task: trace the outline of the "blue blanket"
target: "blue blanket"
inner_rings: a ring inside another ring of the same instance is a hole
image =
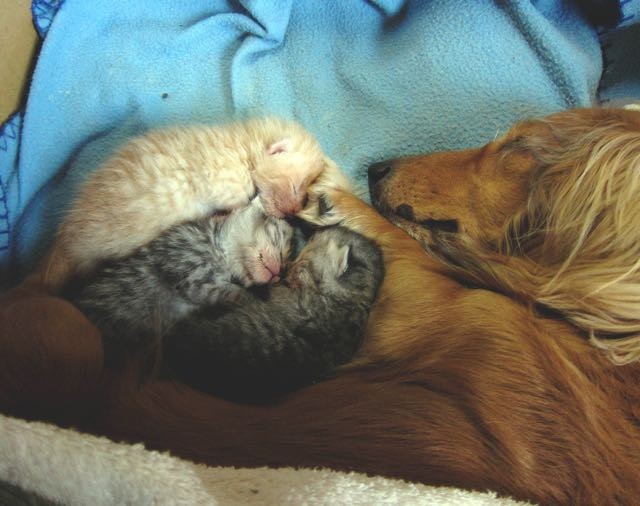
[[[33,265],[50,240],[80,181],[121,143],[148,128],[180,122],[216,122],[270,113],[298,120],[317,136],[327,153],[357,181],[362,182],[367,164],[375,160],[406,154],[470,146],[486,142],[522,118],[593,103],[602,70],[599,36],[572,4],[556,0],[487,1],[469,0],[430,1],[374,0],[136,0],[43,0],[33,3],[39,29],[46,35],[33,77],[24,114],[18,114],[5,123],[0,138],[0,269],[5,281],[16,278]]]

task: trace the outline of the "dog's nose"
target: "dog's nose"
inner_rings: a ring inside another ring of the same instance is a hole
[[[368,167],[368,176],[369,184],[372,185],[383,179],[383,178],[393,171],[393,163],[390,159],[385,161],[379,162],[373,164]]]

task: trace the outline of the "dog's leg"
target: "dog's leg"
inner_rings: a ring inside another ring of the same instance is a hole
[[[328,188],[321,196],[323,214],[315,221],[322,223],[340,224],[353,230],[375,241],[382,247],[385,257],[385,264],[388,268],[391,261],[395,259],[410,258],[414,263],[422,261],[433,271],[444,272],[443,266],[426,254],[421,244],[404,231],[393,224],[385,218],[372,207],[350,192],[340,189]]]

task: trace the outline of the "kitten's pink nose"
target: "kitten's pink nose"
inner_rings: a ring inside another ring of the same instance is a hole
[[[292,197],[281,203],[277,206],[279,211],[286,216],[290,216],[298,214],[303,208],[305,208],[308,202],[308,196],[305,192],[303,199],[297,200]]]
[[[280,281],[281,269],[280,261],[273,259],[264,261],[263,262],[264,267],[271,273],[271,277],[268,282],[273,283]]]
[[[285,216],[291,216],[295,215],[300,212],[302,208],[300,204],[298,203],[292,203],[294,204],[290,204],[282,206],[278,208],[281,213]]]

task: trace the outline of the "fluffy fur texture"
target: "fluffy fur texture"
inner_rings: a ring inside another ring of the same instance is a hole
[[[128,258],[119,260],[99,269],[87,279],[72,289],[68,296],[100,329],[106,345],[117,354],[136,349],[151,352],[159,345],[161,337],[179,320],[200,307],[246,299],[246,287],[277,281],[288,258],[293,230],[286,221],[265,215],[260,200],[256,198],[247,206],[233,211],[227,215],[210,217],[172,227]]]
[[[640,359],[640,113],[631,111],[583,110],[555,115],[542,120],[522,123],[480,150],[437,154],[426,159],[419,157],[382,163],[389,169],[383,176],[381,167],[370,174],[371,191],[377,206],[398,225],[404,228],[473,282],[529,300],[561,315],[586,332],[594,344],[606,350],[615,363],[623,364]],[[453,235],[441,229],[445,223],[454,223],[459,232]]]
[[[261,402],[324,378],[338,366],[348,362],[361,344],[368,315],[384,274],[382,253],[373,241],[340,227],[331,227],[315,233],[287,272],[286,284],[274,287],[269,292],[267,300],[257,299],[235,306],[228,312],[220,316],[217,308],[205,309],[178,322],[167,335],[165,357],[177,377],[198,388],[233,400]]]
[[[88,178],[64,221],[44,266],[44,281],[54,292],[74,274],[87,272],[101,260],[125,257],[172,225],[206,216],[217,211],[233,209],[247,204],[257,192],[267,213],[275,217],[299,213],[307,203],[307,188],[326,170],[332,174],[339,173],[333,163],[325,157],[317,141],[298,124],[273,118],[266,118],[219,126],[184,126],[150,132],[127,143]]]
[[[557,313],[538,312],[529,293],[501,292],[468,281],[477,277],[473,269],[465,272],[466,262],[453,266],[425,252],[420,244],[351,194],[330,189],[324,201],[331,206],[333,217],[382,245],[386,274],[368,322],[365,340],[355,360],[328,380],[296,392],[270,406],[236,405],[198,392],[176,382],[154,381],[138,389],[123,381],[100,381],[99,335],[79,312],[45,291],[36,276],[5,297],[1,306],[0,399],[4,410],[79,424],[113,438],[141,442],[208,464],[329,467],[478,490],[490,490],[543,504],[635,504],[640,494],[640,371],[638,362],[618,367],[585,339],[585,331]],[[422,220],[429,226],[453,231],[452,220],[457,220],[458,229],[475,247],[460,250],[486,266],[487,250],[507,264],[515,260],[536,263],[536,258],[504,254],[501,237],[529,202],[528,165],[536,165],[536,154],[520,148],[505,156],[497,142],[480,150],[417,157],[404,169],[394,168],[386,176],[385,190],[373,199],[396,221],[402,220],[389,212],[405,202],[416,219],[402,222],[408,230]],[[554,116],[530,130],[531,124],[515,127],[513,142],[541,146],[540,133],[549,132],[547,142],[561,152],[549,124],[583,135],[603,122],[635,126],[638,113],[614,111],[573,111]],[[564,251],[573,252],[576,234],[566,233]],[[636,225],[620,235],[637,235]],[[568,154],[578,142],[564,145]],[[464,174],[477,183],[470,186]]]

